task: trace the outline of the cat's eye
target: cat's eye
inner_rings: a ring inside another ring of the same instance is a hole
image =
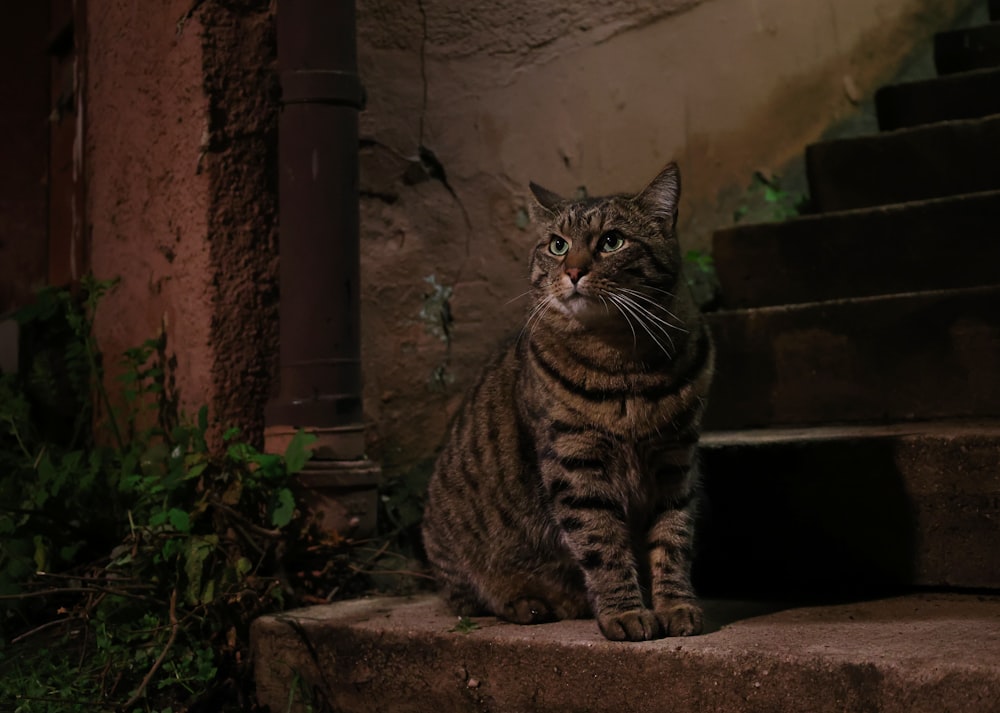
[[[625,245],[625,240],[621,233],[616,230],[612,230],[603,234],[600,239],[598,246],[600,252],[608,253],[617,251]]]
[[[558,256],[563,256],[569,251],[569,242],[560,236],[552,235],[548,247],[549,252],[553,255]]]

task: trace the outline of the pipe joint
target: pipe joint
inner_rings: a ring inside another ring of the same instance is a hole
[[[280,78],[283,104],[312,103],[346,106],[363,111],[366,100],[364,88],[356,73],[336,70],[293,70],[280,73]]]

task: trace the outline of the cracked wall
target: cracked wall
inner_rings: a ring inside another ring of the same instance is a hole
[[[640,189],[670,158],[680,161],[684,186],[680,228],[686,248],[707,250],[713,228],[728,224],[756,170],[777,171],[834,123],[856,111],[856,102],[889,78],[907,54],[971,3],[967,0],[692,0],[659,3],[556,0],[544,3],[437,0],[366,0],[358,5],[360,73],[369,98],[361,119],[361,189],[365,400],[369,450],[391,476],[427,466],[463,393],[490,352],[519,326],[528,307],[526,265],[533,234],[525,221],[529,179],[565,195],[583,189],[592,195]],[[447,339],[441,339],[440,313],[429,319],[428,305],[440,302],[446,287]]]

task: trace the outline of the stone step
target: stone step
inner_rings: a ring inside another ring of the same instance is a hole
[[[1000,21],[979,26],[936,33],[934,40],[934,49],[935,67],[940,74],[950,74],[984,68],[1000,66]]]
[[[713,237],[713,261],[722,288],[721,303],[727,309],[786,304],[917,291],[1000,284],[1000,233],[996,224],[1000,211],[1000,190],[990,192],[805,217],[778,223],[739,226],[717,231]]]
[[[489,617],[474,619],[477,628],[464,634],[455,630],[456,620],[434,595],[411,598],[378,598],[325,605],[257,619],[251,630],[258,699],[273,711],[304,712],[304,695],[316,703],[307,708],[355,713],[479,713],[483,711],[510,713],[662,713],[766,713],[877,711],[881,713],[994,713],[1000,700],[1000,599],[986,596],[920,595],[828,606],[786,607],[706,601],[710,633],[696,637],[633,644],[604,641],[592,620],[578,620],[531,626],[510,625]]]
[[[882,132],[943,121],[978,118],[1000,113],[1000,69],[992,68],[882,87],[874,94],[879,127]]]
[[[812,205],[817,212],[837,211],[991,190],[1000,189],[1000,114],[980,119],[943,122],[870,136],[828,141],[810,145],[806,150],[806,162]]]
[[[1000,420],[975,422],[929,422],[880,426],[834,426],[804,429],[774,429],[705,433],[701,453],[703,492],[693,579],[701,594],[733,597],[855,596],[920,587],[1000,588]]]
[[[1000,286],[916,293],[717,312],[708,316],[718,350],[716,371],[706,416],[706,427],[716,430],[783,425],[825,424],[843,422],[887,422],[944,418],[1000,416]]]

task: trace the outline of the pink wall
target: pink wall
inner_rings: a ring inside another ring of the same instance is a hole
[[[165,330],[169,352],[176,356],[175,375],[182,407],[191,414],[204,404],[226,425],[238,423],[259,439],[276,341],[273,313],[276,305],[273,171],[275,107],[271,64],[274,56],[273,19],[267,2],[245,4],[235,11],[204,2],[189,18],[190,0],[139,4],[126,0],[89,0],[86,103],[88,203],[93,269],[98,278],[121,277],[121,285],[107,297],[98,319],[98,337],[110,365],[123,351]]]

